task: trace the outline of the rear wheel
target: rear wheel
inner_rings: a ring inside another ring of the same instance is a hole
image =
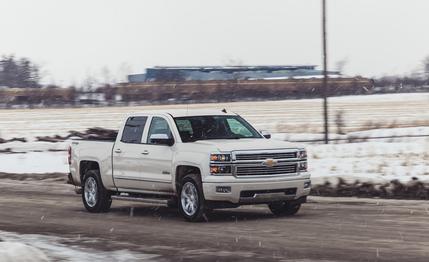
[[[86,209],[90,212],[96,213],[103,212],[107,212],[110,208],[112,201],[110,193],[105,189],[101,181],[98,171],[94,170],[90,170],[85,173],[83,181],[83,190],[82,197],[83,203]]]
[[[201,182],[197,175],[190,174],[184,177],[182,181],[179,193],[179,199],[178,203],[180,212],[185,219],[191,222],[197,222],[202,220],[207,219],[205,213],[206,209],[206,205],[205,200],[203,194]]]
[[[295,203],[283,201],[284,202],[278,202],[269,204],[268,206],[272,213],[277,216],[291,216],[296,214],[299,210],[301,206],[301,204],[299,203]]]

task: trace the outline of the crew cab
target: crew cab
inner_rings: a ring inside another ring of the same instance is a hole
[[[115,140],[73,140],[69,149],[69,163],[70,167],[69,182],[75,185],[81,194],[84,206],[90,212],[105,212],[109,210],[113,199],[124,200],[134,200],[177,207],[187,221],[199,221],[207,218],[206,213],[217,208],[237,207],[248,204],[266,204],[275,215],[291,215],[296,214],[310,192],[311,184],[310,175],[307,171],[307,154],[304,148],[287,142],[272,140],[268,133],[258,131],[244,119],[236,114],[225,110],[211,111],[174,110],[170,111],[150,111],[129,115],[124,121]]]

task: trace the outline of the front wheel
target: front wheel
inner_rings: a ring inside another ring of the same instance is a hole
[[[282,202],[278,202],[269,204],[268,206],[272,213],[277,216],[291,216],[296,214],[299,210],[301,206],[301,204],[299,203],[293,203],[284,201]]]
[[[112,201],[110,193],[105,189],[100,179],[99,172],[94,170],[86,171],[83,181],[84,186],[82,196],[83,203],[85,207],[89,212],[98,213],[103,212],[107,212],[110,208]]]
[[[197,175],[192,175],[192,174],[184,177],[182,181],[180,190],[179,195],[179,210],[183,217],[187,220],[191,222],[197,222],[206,219],[205,210],[206,209],[205,200],[203,194],[201,182]]]

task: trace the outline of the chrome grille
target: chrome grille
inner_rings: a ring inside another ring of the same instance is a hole
[[[235,157],[237,161],[250,160],[257,160],[276,159],[292,159],[297,158],[297,152],[282,152],[280,153],[259,153],[253,154],[248,153],[244,154],[241,153],[236,155]]]
[[[280,165],[271,167],[263,166],[237,166],[235,171],[235,175],[238,176],[256,176],[273,175],[288,174],[297,172],[297,164],[290,164],[288,165]]]

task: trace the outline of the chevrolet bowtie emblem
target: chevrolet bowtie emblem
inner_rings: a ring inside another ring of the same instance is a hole
[[[278,161],[273,159],[266,159],[262,164],[263,166],[272,167],[276,165],[277,165]]]

